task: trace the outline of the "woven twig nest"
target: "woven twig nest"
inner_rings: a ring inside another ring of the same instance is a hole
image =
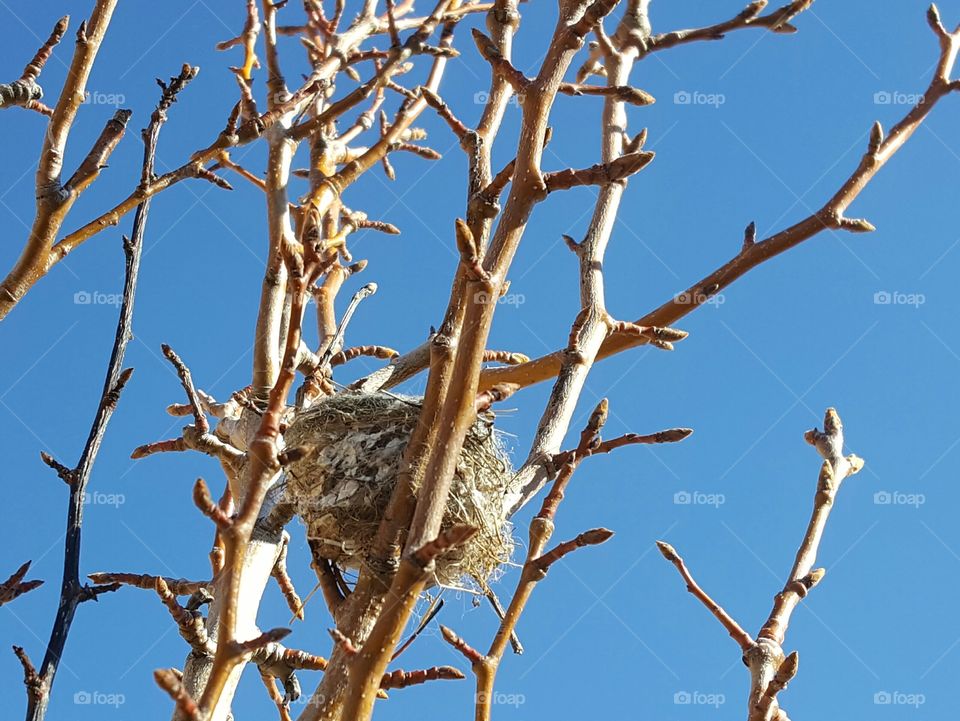
[[[394,488],[402,455],[418,420],[421,398],[348,392],[329,397],[297,415],[285,433],[286,447],[309,446],[313,450],[287,468],[286,490],[320,555],[345,568],[358,569],[366,558]],[[454,586],[467,577],[484,589],[488,580],[510,556],[513,546],[510,523],[505,518],[503,501],[505,488],[514,471],[491,421],[478,419],[467,435],[454,477],[442,528],[464,523],[478,527],[479,533],[465,545],[438,558],[435,578],[440,585]]]

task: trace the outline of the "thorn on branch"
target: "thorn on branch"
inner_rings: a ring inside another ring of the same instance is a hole
[[[760,15],[768,4],[767,0],[754,0],[733,18],[710,26],[664,33],[635,41],[644,56],[654,51],[696,41],[713,41],[723,39],[727,32],[746,28],[758,28],[781,34],[791,34],[797,32],[797,28],[789,22],[809,7],[814,0],[795,0],[765,15]]]
[[[223,138],[225,146],[232,146],[237,144],[239,140],[237,133],[239,126],[242,109],[242,105],[239,101],[232,109],[228,116],[226,124],[219,137]]]
[[[568,28],[571,35],[577,38],[583,39],[591,30],[597,27],[604,17],[610,14],[618,3],[618,0],[593,0],[593,2],[588,6],[579,20]]]
[[[412,671],[397,670],[383,674],[379,688],[384,690],[405,688],[412,685],[417,685],[436,680],[461,680],[465,678],[464,674],[453,666],[435,666],[430,668]]]
[[[602,53],[605,58],[611,58],[616,57],[618,51],[611,39],[607,34],[604,28],[602,20],[596,24],[593,30],[596,41],[590,43],[590,50],[597,49]]]
[[[164,355],[174,367],[184,389],[193,412],[196,427],[199,432],[204,433],[209,432],[209,425],[205,416],[199,395],[193,383],[190,371],[183,361],[169,345],[162,343],[161,348]]]
[[[262,28],[257,7],[256,0],[247,0],[247,15],[241,35],[219,43],[215,47],[218,51],[223,51],[238,45],[243,45],[244,51],[244,63],[240,71],[245,79],[250,79],[254,68],[260,68],[260,63],[255,50],[257,38]]]
[[[92,586],[85,584],[78,589],[77,596],[79,602],[93,601],[98,603],[99,596],[105,593],[115,592],[121,588],[122,584],[118,582],[113,582],[105,584]]]
[[[484,657],[480,652],[475,649],[459,636],[449,627],[440,625],[441,633],[445,641],[464,656],[473,666],[483,663]]]
[[[633,139],[626,143],[624,150],[627,153],[636,153],[642,150],[646,143],[648,136],[648,128],[643,128]]]
[[[614,532],[604,528],[598,528],[583,532],[573,539],[561,543],[535,560],[532,565],[545,574],[553,564],[579,548],[601,544],[613,537]]]
[[[281,666],[294,670],[325,670],[328,664],[328,659],[300,650],[287,648],[275,642],[262,647],[253,653],[251,660],[258,664],[261,668],[276,677],[282,678]]]
[[[582,83],[592,76],[607,77],[607,71],[601,59],[602,55],[600,51],[598,43],[590,43],[590,53],[587,59],[578,70],[575,77],[577,83]]]
[[[508,365],[519,365],[530,361],[529,357],[521,353],[507,351],[485,350],[483,356],[483,362],[487,363],[490,362],[502,363]]]
[[[872,232],[876,230],[875,226],[865,219],[852,219],[844,217],[840,217],[838,224],[839,229],[845,230],[856,233],[861,233]]]
[[[813,0],[793,0],[793,1],[766,16],[767,27],[774,33],[787,34],[792,34],[797,32],[797,28],[789,22],[813,4]]]
[[[396,174],[394,169],[389,160],[389,156],[386,152],[381,159],[381,164],[388,179],[392,181],[396,179]],[[381,110],[379,114],[380,135],[381,139],[385,137],[389,130],[389,125],[385,111]]]
[[[435,110],[438,114],[448,125],[458,140],[462,140],[469,131],[466,125],[457,118],[449,107],[436,92],[425,86],[420,86],[418,90],[428,106]]]
[[[794,593],[800,598],[805,598],[809,591],[821,581],[825,575],[826,570],[822,568],[814,569],[803,577],[790,583],[785,590]]]
[[[131,459],[141,459],[157,453],[166,452],[181,452],[190,450],[183,438],[172,439],[154,442],[139,446],[132,451],[131,455]]]
[[[164,122],[166,118],[165,113],[177,100],[178,95],[199,73],[199,67],[184,63],[179,74],[170,78],[168,82],[164,82],[159,79],[156,81],[162,92],[160,99],[151,119]]]
[[[33,699],[38,700],[42,698],[44,693],[41,679],[35,667],[23,647],[13,645],[12,650],[20,662],[24,672],[23,683],[26,688],[28,696]]]
[[[194,486],[193,495],[193,500],[201,512],[213,521],[219,530],[224,531],[228,529],[233,525],[233,521],[224,511],[217,502],[214,501],[206,484],[202,478],[198,478]]]
[[[211,604],[214,600],[214,596],[206,585],[195,590],[188,598],[184,607],[189,611],[198,611],[202,606]]]
[[[515,170],[516,162],[516,158],[514,158],[498,172],[488,186],[474,196],[474,200],[479,204],[484,215],[491,218],[495,216],[499,210],[497,203],[499,197],[507,185],[512,179]]]
[[[494,403],[502,402],[514,394],[521,386],[515,383],[499,383],[489,389],[478,394],[476,398],[475,405],[476,413],[479,414],[489,410]]]
[[[871,155],[876,155],[880,148],[884,140],[884,131],[880,121],[876,121],[873,125],[870,132],[870,137],[868,145],[868,153]]]
[[[757,230],[755,221],[751,221],[746,227],[744,233],[744,237],[741,252],[745,252],[755,245],[757,237]]]
[[[342,209],[341,218],[345,225],[349,225],[358,230],[364,229],[368,229],[392,235],[398,235],[402,232],[394,225],[387,222],[368,219],[365,213],[356,211],[351,211],[346,208]],[[359,261],[355,265],[348,268],[350,274],[363,270],[367,266],[367,261]]]
[[[842,423],[837,412],[834,408],[828,408],[825,414],[823,432],[815,428],[806,432],[803,437],[808,443],[816,448],[818,452],[829,464],[837,481],[841,481],[848,476],[859,472],[862,468],[864,463],[862,459],[854,455],[844,458],[842,453],[844,440]]]
[[[656,103],[655,98],[647,92],[631,86],[624,85],[610,86],[589,85],[578,83],[561,83],[558,89],[560,93],[572,96],[582,96],[589,95],[610,98],[618,101],[637,106],[646,106]]]
[[[336,644],[349,656],[355,656],[359,651],[358,647],[354,645],[351,639],[336,628],[329,628],[328,632]]]
[[[470,279],[474,281],[489,281],[489,275],[482,265],[479,248],[472,232],[466,222],[458,217],[455,222],[455,234],[457,247],[461,257],[461,261]]]
[[[39,102],[43,95],[42,87],[36,82],[48,59],[51,57],[54,48],[61,40],[68,26],[69,16],[64,16],[55,25],[49,37],[25,67],[19,79],[7,84],[0,84],[0,110],[9,107],[18,106],[37,111],[42,114],[50,116],[53,111],[45,105]]]
[[[208,585],[208,581],[192,581],[185,579],[178,579],[142,574],[97,572],[97,573],[88,574],[88,578],[94,583],[100,585],[105,584],[118,583],[148,590],[155,590],[158,578],[162,578],[167,588],[177,595],[189,595]]]
[[[327,659],[303,651],[285,648],[278,643],[270,643],[254,652],[251,657],[251,661],[256,664],[264,681],[275,678],[280,680],[284,689],[284,697],[279,697],[271,681],[268,685],[271,696],[284,714],[288,705],[301,697],[301,688],[296,670],[325,670],[328,664]],[[289,719],[289,715],[281,717]]]
[[[252,83],[250,79],[244,77],[242,68],[234,67],[229,68],[234,74],[240,94],[239,104],[241,111],[241,116],[245,119],[257,118],[259,115],[257,104],[252,89]]]
[[[157,577],[154,589],[155,591],[177,625],[181,636],[190,646],[192,650],[200,654],[209,654],[209,637],[202,614],[194,609],[186,608],[180,605],[175,594],[169,588],[162,577]]]
[[[410,143],[396,143],[391,146],[391,151],[400,151],[412,153],[426,160],[435,161],[441,159],[442,155],[434,149],[428,147],[415,145]]]
[[[608,163],[599,163],[585,169],[568,169],[561,171],[546,173],[544,179],[548,193],[585,185],[602,185],[624,181],[631,176],[639,172],[653,160],[655,153],[648,151],[641,151],[626,154]]]
[[[22,581],[29,570],[32,561],[27,561],[20,566],[8,579],[0,584],[0,606],[1,606],[38,587],[44,583],[42,580]]]
[[[587,453],[599,443],[600,433],[607,421],[609,416],[609,402],[607,398],[602,398],[592,412],[587,423],[581,433],[580,441],[577,449],[577,453],[582,455]]]
[[[350,361],[363,356],[376,358],[386,360],[392,360],[400,355],[398,351],[389,347],[373,345],[367,345],[348,348],[333,355],[330,360],[330,365],[335,366],[342,365]]]
[[[500,76],[509,83],[518,95],[525,93],[530,84],[530,80],[507,59],[503,56],[498,47],[493,41],[478,29],[474,28],[470,31],[475,43],[482,57],[492,66],[494,73]]]
[[[941,38],[948,38],[950,34],[943,25],[938,7],[937,5],[932,3],[927,10],[927,17],[928,23],[936,35]]]
[[[242,401],[238,398],[231,398],[231,401],[224,403],[217,402],[216,399],[201,389],[197,389],[197,393],[202,405],[202,410],[218,418],[228,417],[231,412],[230,405],[232,403],[236,405],[242,405]],[[166,411],[170,415],[178,417],[189,416],[193,415],[193,409],[189,403],[185,404],[175,403],[167,406]],[[237,391],[234,396],[242,395],[241,391]]]
[[[394,0],[386,0],[386,12],[389,36],[391,41],[391,47],[396,48],[400,47],[401,43],[396,23]]]
[[[121,394],[126,385],[129,381],[133,374],[134,368],[126,368],[121,371],[115,383],[103,396],[101,402],[101,409],[111,412],[115,410]]]
[[[275,644],[285,638],[291,633],[291,629],[281,627],[269,630],[252,639],[236,643],[236,649],[239,654],[253,653],[271,644]]]
[[[410,555],[411,560],[425,570],[438,556],[447,551],[463,544],[475,536],[479,529],[475,526],[464,524],[457,524],[439,533],[438,537],[422,546]]]
[[[609,325],[609,335],[618,335],[637,336],[645,338],[652,345],[660,349],[670,351],[674,350],[673,343],[681,341],[688,337],[688,332],[671,328],[651,326],[644,326],[625,321],[611,321]]]
[[[402,96],[407,101],[415,101],[419,99],[419,96],[416,91],[403,86],[396,82],[389,79],[385,81],[384,87],[393,91]]]
[[[76,477],[76,473],[74,469],[67,468],[66,466],[59,462],[48,453],[41,451],[40,455],[42,462],[55,471],[58,477],[65,482],[68,486],[74,484]]]
[[[284,532],[279,554],[271,573],[287,603],[288,607],[297,619],[304,620],[304,604],[296,590],[292,580],[288,574],[286,562],[289,544],[289,534]]]
[[[64,186],[69,193],[80,193],[97,178],[101,170],[107,167],[106,163],[112,153],[123,137],[129,120],[132,115],[132,110],[121,109],[116,111],[113,117],[108,120],[101,133],[84,159]]]
[[[799,662],[798,652],[794,651],[785,658],[779,665],[772,678],[763,691],[755,706],[758,718],[765,719],[770,718],[776,721],[788,721],[783,711],[778,709],[778,716],[770,716],[771,707],[773,708],[778,694],[785,689],[790,681],[795,677],[798,670]]]
[[[740,20],[748,22],[758,17],[768,4],[768,0],[752,0],[736,17]]]
[[[59,19],[52,30],[50,35],[43,45],[24,69],[21,78],[28,81],[36,81],[43,69],[47,61],[51,56],[54,48],[62,39],[69,25],[69,14]]]
[[[591,451],[592,455],[611,452],[617,448],[629,445],[675,443],[684,440],[693,433],[693,429],[687,428],[673,428],[646,435],[641,435],[633,433],[629,433],[607,441],[602,441]]]
[[[198,165],[194,167],[193,175],[198,179],[204,180],[226,190],[232,191],[233,187],[227,180],[216,174],[212,171],[201,166]]]
[[[562,238],[566,246],[570,251],[579,256],[581,249],[581,244],[576,241],[572,236],[566,234],[562,234]]]
[[[672,546],[664,541],[657,541],[657,546],[664,558],[675,566],[686,584],[687,590],[705,606],[724,627],[736,642],[744,653],[755,645],[751,636],[720,606],[704,591],[700,587],[693,578],[681,557]]]

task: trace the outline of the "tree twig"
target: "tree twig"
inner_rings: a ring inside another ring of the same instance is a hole
[[[7,580],[0,583],[0,606],[10,602],[25,593],[38,587],[43,584],[42,580],[23,581],[31,565],[31,561],[27,561],[18,568]]]
[[[854,455],[843,456],[843,426],[833,407],[826,410],[823,431],[816,429],[807,432],[805,438],[824,459],[819,476],[812,515],[792,568],[783,589],[774,597],[773,609],[754,640],[738,623],[696,583],[683,560],[671,545],[663,541],[657,543],[662,555],[676,567],[691,593],[710,611],[738,644],[751,677],[747,721],[788,721],[776,698],[797,673],[799,656],[796,651],[786,655],[782,647],[791,615],[799,603],[823,578],[825,571],[814,567],[821,539],[838,491],[845,478],[858,472],[863,466],[863,460]]]
[[[58,609],[39,674],[42,693],[28,698],[27,721],[41,721],[45,716],[50,694],[77,606],[97,591],[81,584],[79,574],[84,498],[95,461],[108,424],[124,387],[131,376],[132,369],[122,369],[125,352],[132,335],[132,318],[145,229],[149,208],[149,200],[138,207],[130,237],[123,240],[125,263],[124,288],[114,342],[99,405],[78,463],[69,473],[69,494],[66,530],[64,569]],[[143,178],[152,175],[159,131],[166,118],[166,111],[187,80],[164,87],[161,99],[144,134]],[[94,42],[93,38],[84,35],[81,29],[80,45]],[[98,10],[109,13],[112,3],[99,3]],[[78,56],[86,51],[78,47]]]

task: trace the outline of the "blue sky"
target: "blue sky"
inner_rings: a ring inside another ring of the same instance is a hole
[[[527,651],[501,664],[495,717],[510,721],[591,714],[675,721],[742,716],[748,680],[736,648],[655,551],[656,538],[675,544],[702,583],[749,631],[756,632],[789,568],[807,521],[820,462],[801,437],[834,404],[845,421],[849,448],[867,460],[866,469],[843,487],[820,552],[828,576],[797,610],[785,645],[801,652],[800,674],[780,699],[792,718],[940,719],[957,709],[954,668],[960,659],[960,624],[954,606],[960,583],[958,374],[960,349],[956,294],[960,98],[947,98],[851,209],[878,227],[873,235],[822,235],[756,270],[680,323],[691,335],[671,355],[644,347],[604,361],[593,370],[574,424],[578,430],[600,396],[611,398],[608,435],[690,425],[697,432],[680,446],[628,449],[583,464],[559,513],[557,539],[600,525],[618,532],[608,545],[569,556],[538,588],[518,629]],[[873,120],[893,125],[928,83],[938,52],[920,2],[821,1],[801,17],[794,37],[750,31],[653,55],[636,67],[633,83],[656,96],[657,105],[629,110],[632,130],[647,126],[656,160],[630,183],[606,262],[608,306],[616,318],[638,318],[730,258],[752,219],[763,237],[805,216],[828,198],[859,161]],[[150,216],[129,363],[136,368],[95,467],[84,533],[82,571],[127,571],[199,578],[207,575],[211,527],[189,500],[197,475],[220,487],[216,464],[193,455],[128,460],[135,445],[174,434],[180,423],[163,412],[182,392],[158,346],[169,342],[191,366],[198,385],[220,398],[249,383],[253,326],[266,243],[260,192],[232,176],[232,194],[203,183],[182,184],[157,198]],[[127,220],[93,239],[38,284],[1,327],[0,444],[4,498],[0,574],[31,558],[46,586],[0,609],[0,641],[24,646],[39,664],[57,604],[66,491],[38,459],[42,449],[72,465],[87,434],[113,337]],[[91,98],[72,135],[65,166],[74,168],[117,104],[135,110],[129,132],[96,185],[80,201],[64,226],[71,231],[127,194],[137,182],[141,147],[137,137],[157,99],[153,77],[169,77],[187,60],[202,71],[174,109],[161,140],[158,167],[172,169],[221,129],[237,90],[226,66],[239,64],[238,50],[218,54],[212,47],[243,26],[241,0],[198,0],[192,3],[121,3],[90,82]],[[410,348],[441,318],[454,265],[453,219],[463,212],[465,158],[440,120],[425,114],[422,123],[443,161],[398,156],[396,184],[372,171],[350,193],[349,205],[400,226],[402,236],[357,235],[351,251],[371,264],[349,287],[376,280],[381,290],[356,313],[347,341]],[[187,649],[154,593],[127,588],[80,609],[55,686],[50,719],[167,719],[170,705],[151,677],[154,668],[180,665]],[[559,236],[583,236],[595,192],[579,190],[552,197],[537,210],[509,276],[519,302],[498,308],[491,346],[537,355],[563,346],[577,303],[575,262]],[[13,264],[32,214],[33,175],[44,122],[34,114],[4,111],[0,177],[1,267]],[[65,6],[79,19],[91,2],[47,3],[5,0],[0,5],[5,36],[0,65],[12,80]],[[599,100],[560,98],[545,164],[553,170],[597,161]],[[400,690],[378,708],[379,719],[404,719],[414,713],[470,715],[471,680]],[[478,118],[488,73],[466,36],[474,18],[459,31],[463,55],[451,64],[441,90],[447,102],[468,122]],[[521,460],[550,387],[541,385],[513,397],[498,422]],[[741,10],[739,2],[654,2],[654,29],[664,31],[723,19]],[[532,73],[545,46],[556,10],[552,2],[525,5],[515,62]],[[450,593],[440,619],[482,649],[496,629],[490,609]],[[317,598],[289,644],[327,654],[329,617]],[[431,629],[404,657],[404,668],[462,662]],[[252,673],[237,696],[238,721],[276,713]],[[302,529],[295,523],[289,569],[302,594],[314,585]],[[0,654],[0,686],[7,709],[24,704],[19,663]],[[273,586],[261,607],[261,626],[285,625],[290,615]],[[41,76],[51,98],[62,83],[70,44],[64,43]],[[520,110],[511,106],[495,154],[499,163],[512,156]],[[939,7],[949,28],[960,22],[960,0],[943,0]],[[287,39],[288,77],[304,70],[296,41]],[[262,146],[234,155],[251,169],[262,169]],[[376,367],[359,360],[340,381]],[[509,570],[499,590],[508,597],[517,573]],[[518,537],[525,537],[526,513],[518,518]]]

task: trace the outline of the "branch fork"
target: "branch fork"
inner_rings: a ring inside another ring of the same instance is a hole
[[[741,650],[744,662],[751,674],[747,721],[790,721],[779,705],[778,696],[797,673],[799,659],[796,651],[786,655],[782,647],[791,616],[798,604],[824,577],[825,569],[813,567],[824,531],[837,491],[845,478],[860,471],[864,462],[855,455],[843,456],[843,426],[835,409],[829,407],[825,414],[823,430],[813,429],[804,434],[805,440],[815,448],[824,460],[819,477],[812,515],[789,576],[782,590],[776,594],[771,612],[755,639],[697,584],[682,558],[671,545],[663,541],[656,542],[660,552],[677,570],[685,582],[688,591],[703,604],[728,632]]]
[[[69,16],[64,16],[55,25],[49,37],[26,66],[23,71],[20,78],[8,84],[0,84],[0,109],[17,106],[36,111],[51,117],[54,111],[39,101],[43,96],[43,90],[37,81],[41,71],[66,32],[69,21]]]

